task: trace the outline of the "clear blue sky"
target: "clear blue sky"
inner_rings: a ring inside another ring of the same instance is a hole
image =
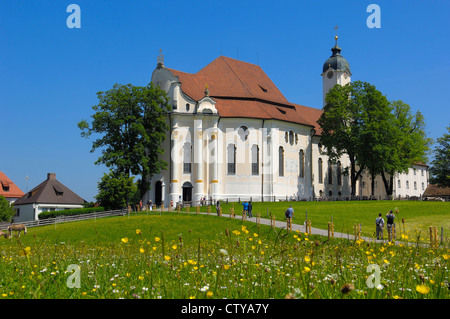
[[[45,180],[47,172],[56,172],[57,179],[90,202],[97,193],[97,184],[106,167],[93,165],[100,153],[90,153],[92,141],[81,138],[76,123],[91,116],[93,105],[97,104],[96,92],[110,89],[115,83],[147,85],[156,66],[159,49],[163,50],[166,67],[194,73],[219,56],[223,55],[260,65],[290,102],[322,108],[322,65],[331,54],[330,50],[334,43],[334,25],[338,25],[339,44],[344,57],[349,61],[353,75],[351,79],[371,82],[391,100],[402,100],[425,115],[428,136],[434,139],[443,135],[450,122],[448,98],[450,83],[449,1],[376,1],[336,1],[332,0],[304,1],[242,0],[238,1],[70,0],[3,0],[0,5],[0,169],[25,192]],[[69,29],[66,24],[68,4],[79,4],[81,11],[81,29]],[[367,6],[372,3],[379,4],[381,11],[381,29],[367,28]]]

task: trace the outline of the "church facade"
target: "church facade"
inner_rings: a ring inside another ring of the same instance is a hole
[[[172,202],[198,202],[203,199],[239,201],[245,200],[262,201],[334,199],[348,199],[351,192],[349,176],[343,173],[350,164],[346,155],[332,164],[320,144],[321,130],[317,122],[323,110],[289,102],[259,66],[222,56],[216,59],[195,74],[188,73],[165,67],[161,57],[150,81],[167,91],[173,110],[167,116],[169,130],[163,145],[165,152],[162,158],[169,164],[168,169],[150,178],[151,189],[143,200],[149,200],[158,205],[163,202],[166,207]],[[346,85],[351,79],[350,65],[342,56],[336,42],[331,55],[322,66],[323,96],[336,84]],[[371,186],[364,174],[357,188],[358,195],[364,195],[363,185]],[[385,188],[378,181],[377,194],[382,194]]]

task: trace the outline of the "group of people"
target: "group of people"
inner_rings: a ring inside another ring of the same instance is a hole
[[[383,230],[385,223],[381,213],[379,213],[379,217],[375,219],[377,220],[375,221],[376,225],[376,233],[377,239],[382,239],[383,237]],[[390,210],[386,216],[387,222],[386,224],[388,233],[392,232],[394,223],[395,215],[394,215],[392,210]]]
[[[376,224],[376,235],[378,240],[383,238],[383,231],[385,224],[384,220],[381,213],[379,215],[375,222]],[[391,209],[386,216],[387,221],[386,224],[388,233],[391,233],[393,229],[395,216]],[[243,208],[243,214],[246,214],[250,218],[252,218],[252,205],[251,201],[247,202],[242,202]],[[288,220],[292,220],[294,212],[291,204],[285,212],[285,216]],[[220,210],[220,202],[221,201],[217,200],[216,205],[216,210],[218,217]]]
[[[243,206],[243,214],[245,214],[250,218],[252,218],[252,203],[251,201],[247,202],[244,201],[242,204]],[[217,200],[216,205],[216,212],[219,217],[220,214],[220,202],[221,201]]]

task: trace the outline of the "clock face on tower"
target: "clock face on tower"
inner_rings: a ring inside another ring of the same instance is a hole
[[[329,71],[327,74],[328,79],[331,79],[333,76],[333,71]]]

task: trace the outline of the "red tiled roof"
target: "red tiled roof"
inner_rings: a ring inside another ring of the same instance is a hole
[[[23,196],[24,194],[19,187],[8,178],[4,173],[0,171],[0,196],[2,196],[6,198],[19,198]]]
[[[208,84],[210,97],[216,101],[216,107],[221,117],[241,117],[265,119],[276,119],[311,126],[316,129],[316,134],[320,134],[320,128],[316,122],[322,113],[321,109],[316,109],[289,102],[259,66],[252,64],[221,56],[196,73],[192,74],[170,69],[173,75],[177,76],[181,84],[181,88],[184,94],[197,101],[204,97],[205,85]]]
[[[439,197],[450,196],[450,187],[440,187],[436,184],[429,184],[423,195],[423,197]]]

